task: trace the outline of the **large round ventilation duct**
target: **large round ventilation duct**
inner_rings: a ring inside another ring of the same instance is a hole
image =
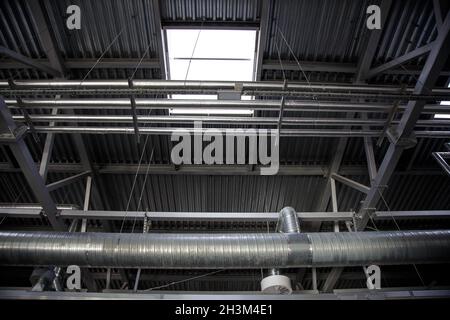
[[[53,265],[64,266],[71,265],[99,267],[164,268],[212,269],[217,268],[270,268],[324,266],[352,266],[374,264],[402,264],[450,262],[450,230],[445,230],[432,231],[353,232],[331,233],[322,233],[228,234],[151,234],[87,233],[51,232],[20,232],[6,231],[0,232],[0,265]]]

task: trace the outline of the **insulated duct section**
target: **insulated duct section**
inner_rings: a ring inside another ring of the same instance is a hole
[[[254,268],[265,268],[346,266],[410,264],[450,262],[450,230],[436,230],[430,231],[349,232],[334,233],[281,233],[267,234],[259,233],[237,234],[224,233],[204,234],[158,234],[154,233],[136,234],[100,233],[40,232],[0,231],[0,265],[56,265],[60,266],[77,265],[81,267],[111,267],[185,269]]]

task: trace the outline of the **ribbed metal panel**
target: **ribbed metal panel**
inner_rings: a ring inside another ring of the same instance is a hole
[[[31,9],[26,1],[15,1],[9,0],[0,2],[0,44],[23,55],[33,58],[45,58],[45,50],[39,40],[38,32],[34,27]]]
[[[73,32],[66,29],[66,8],[75,2],[68,0],[61,1],[45,0],[44,5],[49,17],[50,25],[53,30],[62,31],[55,33],[56,42],[63,58],[99,58],[123,28],[122,33],[104,54],[104,58],[140,58],[150,44],[148,58],[157,57],[157,49],[156,32],[159,32],[152,16],[154,11],[153,2],[149,0],[114,1],[106,0],[95,1],[81,0],[76,3],[82,12],[81,29]]]
[[[283,32],[287,41],[299,60],[314,61],[355,62],[362,52],[362,39],[367,30],[364,26],[365,9],[369,6],[367,1],[354,1],[350,0],[340,1],[328,1],[324,0],[314,1],[290,1],[274,1],[273,20],[270,31],[275,35],[272,41],[268,42],[266,48],[267,56],[271,59],[278,60],[277,50],[275,44],[276,40],[280,46],[282,59],[292,60],[287,47],[277,31],[276,26]]]
[[[162,20],[168,22],[187,22],[185,23],[196,21],[231,22],[255,22],[259,21],[260,7],[260,0],[245,0],[241,1],[227,0],[208,0],[204,1],[198,0],[170,0],[168,1],[161,1],[161,12]]]
[[[151,175],[145,185],[141,174],[129,208],[137,208],[141,188],[145,188],[141,209],[152,211],[276,211],[285,206],[291,206],[300,211],[314,210],[326,182],[325,178],[317,176],[303,177],[193,176]],[[152,0],[131,0],[69,1],[45,0],[41,3],[51,31],[55,37],[57,46],[64,59],[98,59],[123,26],[123,33],[105,54],[103,58],[140,58],[149,44],[148,58],[158,58],[155,34],[160,31],[153,18],[155,11]],[[269,1],[269,32],[263,55],[265,59],[278,60],[275,41],[281,46],[282,59],[294,60],[276,31],[277,24],[300,60],[313,61],[357,63],[363,53],[364,39],[369,34],[364,26],[365,8],[380,1],[329,1]],[[387,62],[434,40],[437,34],[432,1],[396,0],[392,5],[388,21],[377,49],[373,66]],[[261,19],[261,1],[170,0],[159,2],[163,23],[213,22],[256,25]],[[391,210],[450,209],[450,180],[443,175],[409,175],[394,175],[383,194]],[[46,49],[42,44],[27,1],[3,0],[0,4],[0,44],[34,59],[46,59]],[[325,169],[333,157],[338,139],[322,138],[283,138],[280,147],[280,164],[322,165]],[[133,136],[112,135],[98,136],[90,135],[84,137],[89,156],[95,164],[138,163],[139,155]],[[94,196],[89,207],[93,209],[125,210],[133,175],[99,175],[94,184],[105,201],[100,204]],[[152,222],[153,231],[173,232],[179,230],[189,232],[222,231],[274,231],[276,225],[260,223]],[[443,151],[443,139],[418,139],[417,147],[404,153],[396,170],[439,168],[429,154],[434,151]],[[0,203],[37,203],[22,174],[1,172],[0,177]],[[260,278],[250,281],[237,280],[223,281],[207,276],[204,280],[185,282],[167,288],[181,290],[258,290]],[[425,220],[377,221],[373,227],[384,230],[409,229],[447,228],[449,220]],[[56,135],[51,162],[65,164],[78,163],[80,158],[69,135]],[[0,220],[1,230],[51,230],[45,218],[27,219],[7,218]],[[83,205],[85,184],[80,182],[52,192],[56,203]],[[361,193],[337,182],[339,210],[345,211],[357,208],[363,197]],[[350,138],[344,157],[343,165],[365,165],[365,157],[362,139]],[[170,143],[167,138],[151,136],[147,148],[156,148],[152,163],[170,164]],[[0,79],[46,79],[52,77],[32,68],[0,69]],[[134,68],[95,69],[89,73],[88,79],[124,79],[132,75]],[[68,31],[65,25],[66,9],[69,4],[81,5],[82,13],[82,30]],[[350,73],[308,72],[309,81],[340,82],[352,82],[354,75]],[[417,76],[389,74],[372,78],[371,82],[377,84],[414,85]],[[41,142],[37,144],[30,135],[26,140],[35,161],[40,161],[45,135],[39,135]],[[161,79],[160,69],[139,69],[134,78]],[[344,288],[364,286],[365,280],[346,279],[345,273],[337,287]],[[264,70],[261,78],[267,80],[279,80],[283,78],[281,71]],[[68,74],[71,79],[83,79],[90,69],[71,69]],[[413,269],[406,282],[389,280],[389,285],[409,285],[418,279]],[[286,71],[287,80],[304,80],[303,74],[298,70]],[[142,280],[142,288],[166,284],[166,280]],[[380,148],[374,147],[378,166],[386,151],[386,142]],[[404,64],[405,68],[422,66],[426,55]],[[88,222],[90,230],[103,230],[102,222],[93,220]],[[49,172],[48,182],[56,181],[69,175]],[[319,269],[319,287],[323,285],[329,269]],[[15,163],[0,147],[0,161]],[[368,177],[350,176],[354,179],[369,186]],[[323,223],[321,230],[332,231],[332,223]],[[298,117],[317,117],[315,113],[298,113]],[[142,221],[136,221],[135,233],[142,230]],[[133,222],[126,222],[124,231],[131,231]],[[114,279],[110,288],[120,288],[120,282]],[[306,288],[312,288],[310,279],[304,279]],[[118,230],[122,225],[117,220],[112,226]],[[381,200],[377,208],[388,209]],[[105,279],[95,279],[104,288]],[[447,77],[441,77],[438,85],[443,85]],[[189,271],[183,270],[179,274],[189,276]],[[101,114],[120,114],[109,110]],[[435,272],[430,272],[428,278],[433,279]],[[335,117],[333,113],[326,113],[326,117]],[[28,285],[28,272],[24,284]],[[33,113],[44,113],[36,109]]]
[[[395,58],[403,55],[417,48],[428,44],[434,40],[437,35],[437,31],[432,1],[399,0],[401,1],[393,1],[387,22],[383,30],[383,34],[377,51],[374,58],[374,65],[385,63]],[[412,65],[423,65],[426,59],[426,55],[404,64],[405,66]]]

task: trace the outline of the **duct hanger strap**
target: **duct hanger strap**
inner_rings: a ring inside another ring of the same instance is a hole
[[[0,232],[0,265],[77,265],[81,267],[113,267],[183,269],[207,269],[276,268],[322,266],[352,266],[373,264],[402,264],[450,262],[450,230],[430,231],[361,232],[343,233],[333,233],[285,234],[281,233],[219,234],[147,234],[40,232]]]

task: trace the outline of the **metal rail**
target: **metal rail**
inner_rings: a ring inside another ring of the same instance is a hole
[[[343,130],[321,129],[281,129],[279,136],[292,137],[378,137],[381,131],[377,130]],[[134,127],[122,127],[72,126],[35,126],[35,131],[39,133],[67,133],[98,134],[135,134]],[[204,128],[164,127],[140,127],[139,132],[143,135],[170,135],[174,133],[180,133],[196,135],[201,135],[206,133],[211,134],[210,129]],[[226,128],[213,128],[214,133],[223,134],[227,133],[236,136],[253,136],[258,135],[258,129]],[[450,138],[450,131],[436,130],[419,130],[415,131],[416,137],[431,138]]]
[[[84,219],[107,220],[127,220],[142,219],[146,216],[153,221],[197,221],[222,222],[226,221],[237,222],[274,222],[278,220],[279,212],[160,212],[128,211],[125,215],[125,211],[114,211],[92,210],[85,211],[70,205],[58,205],[59,216],[64,219]],[[374,220],[390,220],[394,218],[397,220],[406,219],[450,219],[450,210],[430,210],[426,211],[375,211],[372,216]],[[38,205],[0,205],[0,216],[4,216],[14,218],[37,218],[42,217],[42,207]],[[302,222],[311,221],[352,221],[354,217],[355,212],[297,212],[297,216]]]
[[[108,94],[112,95],[131,94],[138,95],[156,93],[165,93],[216,94],[221,90],[236,90],[245,95],[267,95],[302,96],[307,97],[318,96],[332,98],[350,98],[416,100],[446,100],[450,95],[450,89],[433,89],[430,94],[418,94],[411,88],[406,88],[403,92],[400,88],[389,86],[320,84],[270,82],[241,82],[219,81],[187,81],[165,80],[132,80],[133,88],[130,88],[127,80],[109,80],[67,81],[57,80],[53,81],[43,80],[23,81],[17,80],[13,84],[19,89],[11,90],[2,88],[8,87],[8,82],[0,81],[0,94],[16,96],[34,94],[83,94],[87,95],[94,94]]]
[[[225,100],[173,99],[161,99],[135,98],[136,109],[161,109],[182,108],[219,109],[223,108],[239,110],[242,109],[274,111],[279,111],[279,100]],[[132,106],[129,98],[93,98],[89,99],[85,98],[61,99],[22,98],[20,108],[47,108],[51,109],[55,107],[59,109],[120,109],[129,110]],[[357,112],[389,112],[392,108],[392,104],[386,104],[369,102],[365,103],[357,103],[322,101],[319,107],[315,101],[307,100],[290,100],[286,99],[283,110],[288,111]],[[435,104],[429,104],[424,107],[424,113],[450,113],[450,106]],[[18,108],[18,104],[17,99],[5,99],[6,104],[11,108]],[[399,111],[404,111],[406,106],[401,104],[397,107]]]
[[[222,117],[206,116],[169,116],[137,116],[138,123],[191,123],[197,121],[206,123],[225,124],[229,125],[236,124],[271,125],[275,127],[278,123],[278,118],[274,117],[232,117],[226,116]],[[29,117],[33,122],[59,122],[82,123],[88,123],[92,122],[99,123],[134,123],[134,117],[126,115],[66,115],[48,115],[30,114]],[[367,120],[361,119],[333,118],[324,118],[320,119],[312,118],[286,117],[283,120],[283,125],[294,126],[306,126],[310,125],[329,126],[368,126],[383,127],[386,121],[382,119],[371,119]],[[450,120],[438,119],[433,120],[422,120],[417,122],[416,127],[439,127],[448,128],[450,125]],[[14,115],[13,120],[23,122],[27,120],[24,115]],[[398,124],[398,121],[392,121],[391,124]]]

